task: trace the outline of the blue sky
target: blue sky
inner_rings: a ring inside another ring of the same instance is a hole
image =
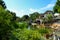
[[[24,15],[28,15],[34,12],[44,13],[44,12],[48,10],[52,10],[54,5],[55,5],[56,0],[4,0],[6,4],[8,10],[12,11],[16,13],[16,15],[20,17]]]

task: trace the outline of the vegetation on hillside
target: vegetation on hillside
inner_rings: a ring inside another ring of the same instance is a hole
[[[22,17],[21,18],[16,16],[16,13],[10,11],[5,8],[7,8],[3,0],[0,0],[0,40],[46,40],[45,37],[46,34],[52,33],[51,29],[49,28],[50,29],[46,28],[38,28],[40,29],[34,28],[32,29],[33,26],[29,25],[29,24],[29,22],[31,19],[34,23],[35,19],[39,18],[40,14],[41,13],[35,12],[31,14],[29,15],[31,16],[25,15]],[[56,12],[60,13],[60,1],[58,0],[57,0],[56,5],[54,7],[54,12]],[[46,21],[51,22],[52,18],[53,19],[51,14],[47,15],[47,18],[45,18],[44,20],[45,22],[45,19],[47,19],[48,20]],[[32,28],[28,29],[29,26],[30,26]]]

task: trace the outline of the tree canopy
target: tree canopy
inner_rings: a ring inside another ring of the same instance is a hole
[[[34,19],[39,18],[40,14],[37,12],[33,12],[35,13],[30,14],[30,18],[33,20],[36,20]]]
[[[57,0],[57,1],[53,9],[55,13],[60,13],[60,0]]]
[[[0,6],[1,6],[5,9],[6,9],[6,5],[4,1],[2,0],[0,0]]]

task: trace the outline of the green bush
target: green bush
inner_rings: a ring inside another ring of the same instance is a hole
[[[41,39],[41,35],[38,31],[34,30],[22,29],[24,30],[20,29],[16,29],[16,31],[13,31],[13,34],[20,40],[40,40]]]
[[[21,22],[20,21],[19,26],[21,29],[28,28],[28,24],[25,22]]]

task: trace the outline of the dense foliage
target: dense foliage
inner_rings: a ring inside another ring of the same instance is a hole
[[[37,12],[33,12],[35,13],[30,14],[30,18],[33,20],[37,19],[38,17],[39,19],[40,14]]]
[[[0,0],[0,6],[2,6],[5,10],[6,8],[6,6],[4,1],[2,0]]]
[[[57,0],[57,1],[53,9],[55,11],[53,12],[60,13],[60,0]]]
[[[53,20],[53,15],[51,14],[47,14],[45,18],[43,19],[45,23],[46,22],[52,22]]]

